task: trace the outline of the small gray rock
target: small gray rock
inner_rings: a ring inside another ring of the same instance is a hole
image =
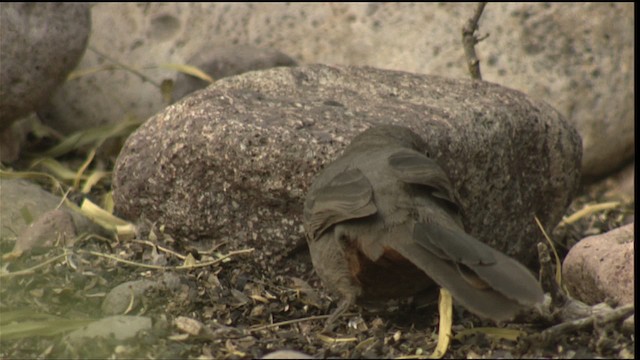
[[[76,330],[67,335],[66,338],[69,342],[76,344],[96,338],[104,338],[113,337],[117,340],[125,340],[134,337],[139,331],[151,329],[152,323],[150,318],[142,316],[135,316],[115,315],[95,321],[84,327]]]
[[[332,160],[355,135],[374,124],[395,124],[410,127],[428,142],[430,155],[441,165],[451,178],[463,209],[465,227],[477,238],[529,265],[537,260],[532,246],[543,238],[534,221],[536,215],[547,228],[553,227],[561,218],[577,187],[580,174],[581,143],[577,132],[554,109],[519,92],[486,82],[465,81],[364,67],[336,67],[312,65],[252,72],[224,79],[178,102],[150,119],[129,138],[118,158],[114,172],[114,197],[116,212],[127,219],[136,219],[142,215],[165,225],[168,232],[192,239],[207,237],[229,241],[239,247],[286,249],[302,236],[301,219],[303,199],[312,178],[326,162]]]
[[[124,314],[133,300],[132,308],[136,308],[140,303],[141,298],[146,290],[157,286],[156,282],[149,280],[135,280],[119,284],[109,292],[103,301],[102,306],[102,312],[107,315]]]
[[[165,273],[160,280],[139,280],[129,281],[118,285],[109,292],[103,301],[102,306],[102,312],[107,315],[124,314],[133,299],[132,310],[138,306],[146,291],[153,288],[162,291],[175,289],[181,284],[178,276],[172,273]]]
[[[68,73],[77,65],[85,50],[89,36],[91,26],[90,5],[73,3],[30,3],[4,3],[0,8],[0,33],[2,38],[0,42],[0,102],[0,131],[6,129],[13,121],[45,104],[59,85],[63,83]]]
[[[634,224],[632,223],[606,233],[585,238],[572,247],[563,262],[562,271],[564,282],[571,295],[588,304],[595,304],[610,298],[622,305],[634,302]]]
[[[312,359],[314,358],[302,352],[291,350],[279,350],[270,353],[263,356],[262,359]]]

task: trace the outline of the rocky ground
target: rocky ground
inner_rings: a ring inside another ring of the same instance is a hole
[[[437,305],[432,301],[421,305],[408,301],[393,302],[381,309],[354,308],[340,323],[332,337],[321,334],[325,317],[334,309],[335,301],[323,289],[312,269],[305,247],[270,258],[258,256],[249,249],[230,249],[225,243],[183,243],[163,234],[160,224],[140,227],[139,239],[119,242],[95,236],[86,237],[64,253],[58,248],[29,252],[13,262],[2,261],[1,309],[5,315],[0,353],[3,358],[256,358],[277,350],[290,349],[315,357],[358,358],[426,357],[433,351],[437,340],[438,318]],[[544,342],[534,335],[556,324],[550,321],[518,319],[501,327],[525,331],[518,341],[496,339],[485,331],[462,337],[473,328],[496,326],[456,307],[454,311],[454,339],[444,358],[629,358],[634,356],[635,336],[633,330],[623,330],[622,321],[594,325],[577,331],[570,330]],[[633,202],[622,207],[588,216],[565,228],[556,230],[553,236],[561,257],[566,254],[565,247],[590,234],[605,232],[627,222],[634,213]],[[70,324],[71,330],[83,321],[105,317],[107,313],[125,313],[135,319],[151,319],[138,334],[123,340],[117,339],[118,334],[88,340],[57,331]],[[38,314],[56,315],[55,321],[46,323],[53,336],[9,337],[17,322],[26,326],[45,323]],[[605,200],[605,188],[586,187],[567,212],[572,214],[585,203]],[[115,285],[133,281],[121,297],[110,294]],[[52,260],[49,264],[23,274],[17,272],[43,263]],[[8,253],[14,244],[0,243],[2,253]],[[19,321],[9,321],[7,314],[14,314],[20,309]],[[199,267],[179,266],[202,263],[209,265]],[[148,284],[137,290],[141,280]]]

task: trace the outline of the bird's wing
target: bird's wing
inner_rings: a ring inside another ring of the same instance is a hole
[[[472,237],[453,221],[444,221],[421,207],[445,205],[450,208],[446,213],[453,214],[458,205],[454,199],[451,185],[445,173],[434,161],[413,150],[403,150],[389,156],[389,164],[398,178],[403,182],[420,187],[412,194],[418,215],[413,226],[412,233],[385,242],[410,259],[441,286],[449,289],[456,298],[463,303],[474,300],[468,296],[476,297],[478,304],[465,306],[481,314],[494,318],[501,318],[498,313],[504,310],[497,310],[496,307],[507,306],[507,302],[495,303],[496,298],[506,298],[522,305],[532,305],[542,300],[543,294],[536,280],[526,268],[518,262]],[[476,296],[477,291],[484,292],[485,298]],[[489,295],[492,291],[501,296]]]
[[[439,165],[433,160],[413,150],[407,149],[402,149],[389,156],[388,163],[394,174],[397,177],[402,181],[407,183],[424,185],[433,189],[432,195],[447,202],[449,206],[451,206],[454,211],[458,212],[458,206],[448,177]]]
[[[311,240],[318,239],[324,231],[334,225],[347,220],[366,217],[376,213],[377,209],[373,201],[373,191],[370,182],[359,169],[355,168],[341,172],[325,185],[314,190],[305,203],[304,220],[307,234]]]
[[[404,149],[391,155],[388,161],[394,175],[403,182],[419,186],[427,191],[417,191],[411,196],[418,197],[422,196],[431,197],[430,199],[413,199],[414,206],[445,206],[449,208],[447,212],[452,215],[458,212],[458,205],[454,198],[450,181],[440,166],[433,160],[413,150]],[[467,235],[463,230],[451,223],[447,229],[443,226],[433,227],[433,235],[420,240],[420,244],[428,250],[444,259],[462,263],[466,265],[483,264],[494,264],[495,260],[492,249]],[[436,223],[436,219],[431,219],[426,215],[422,215],[420,221],[424,221],[424,224],[418,222],[416,226],[421,225],[431,230],[431,223]],[[417,208],[419,214],[424,213]]]

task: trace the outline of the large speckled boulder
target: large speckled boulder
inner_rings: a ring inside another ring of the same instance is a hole
[[[542,238],[534,220],[536,214],[549,230],[558,222],[578,185],[582,143],[575,130],[550,106],[512,90],[491,83],[450,79],[363,67],[336,67],[313,65],[304,67],[282,68],[250,73],[224,79],[191,95],[151,118],[128,139],[117,161],[114,176],[114,198],[117,214],[132,220],[142,216],[165,225],[172,234],[193,239],[204,237],[224,240],[240,247],[283,248],[302,236],[301,220],[303,199],[313,176],[329,161],[333,160],[355,135],[375,124],[389,123],[408,126],[424,137],[430,147],[429,152],[448,173],[461,200],[467,229],[484,241],[530,264],[535,258],[534,244]]]
[[[91,28],[90,5],[69,3],[30,3],[3,3],[0,7],[0,132],[5,129],[16,119],[34,110],[48,101],[55,89],[63,82],[70,71],[77,65],[85,49]]]

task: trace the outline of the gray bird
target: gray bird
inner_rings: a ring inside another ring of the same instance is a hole
[[[316,177],[308,193],[304,208],[304,225],[314,268],[327,288],[341,295],[341,301],[326,324],[329,329],[335,320],[354,303],[364,304],[394,298],[406,297],[441,287],[446,288],[461,305],[477,315],[497,321],[509,320],[522,308],[532,306],[542,301],[543,293],[539,284],[529,270],[515,260],[477,240],[464,231],[460,216],[460,208],[454,197],[450,181],[439,164],[426,156],[426,144],[417,134],[405,127],[385,125],[371,128],[356,136],[341,156],[324,168]]]

